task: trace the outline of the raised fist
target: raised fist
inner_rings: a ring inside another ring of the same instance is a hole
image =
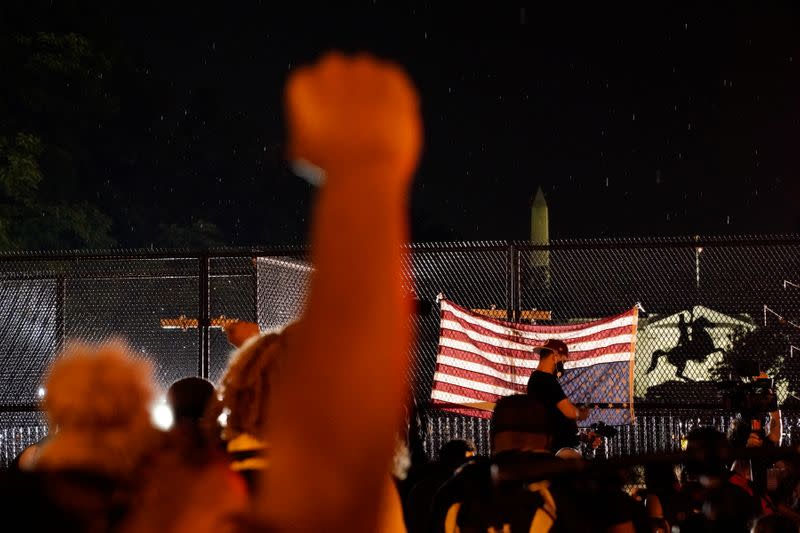
[[[373,172],[382,178],[405,186],[409,182],[418,160],[422,140],[421,121],[417,95],[412,83],[398,66],[362,54],[351,58],[337,53],[325,55],[316,65],[297,69],[288,80],[285,96],[289,134],[290,159],[305,160],[323,169],[328,177],[334,173],[337,180],[360,176],[361,169]]]
[[[247,340],[252,337],[259,334],[259,329],[258,324],[252,322],[242,321],[236,321],[225,326],[224,330],[230,344],[238,348]]]

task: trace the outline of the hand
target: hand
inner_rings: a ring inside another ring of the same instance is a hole
[[[754,447],[759,447],[763,446],[763,440],[760,435],[754,432],[751,432],[748,438],[746,445],[747,448]]]
[[[591,412],[589,408],[576,406],[576,420],[584,420],[589,417],[590,412]]]
[[[258,324],[252,322],[242,321],[237,321],[226,325],[224,328],[229,343],[238,348],[250,338],[260,333]]]
[[[602,437],[593,431],[590,430],[579,434],[579,439],[582,443],[586,444],[593,450],[599,448],[603,441],[603,437]]]
[[[418,99],[412,83],[399,67],[364,55],[353,58],[335,53],[324,56],[316,65],[299,69],[290,76],[285,94],[289,131],[289,149],[291,159],[303,159],[323,168],[329,176],[333,173],[337,174],[336,179],[347,179],[354,168],[369,168],[384,179],[407,185],[418,160],[422,139]]]

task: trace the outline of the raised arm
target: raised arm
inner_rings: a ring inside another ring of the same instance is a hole
[[[408,328],[409,304],[403,296],[401,281],[401,245],[406,242],[408,190],[421,145],[421,124],[415,90],[400,68],[362,56],[353,59],[331,54],[312,67],[297,70],[289,80],[286,92],[291,156],[309,161],[326,170],[325,182],[318,196],[312,230],[312,255],[316,272],[311,284],[307,308],[296,331],[291,333],[288,361],[271,406],[271,466],[266,475],[259,513],[276,529],[374,531],[378,505],[381,500],[406,390],[405,379],[410,337]]]

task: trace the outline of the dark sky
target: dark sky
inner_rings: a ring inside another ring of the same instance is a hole
[[[800,140],[800,22],[796,8],[767,10],[698,8],[663,11],[588,11],[576,4],[561,14],[485,2],[482,9],[450,6],[443,2],[354,2],[347,10],[294,2],[290,10],[270,1],[146,4],[120,9],[110,3],[25,1],[13,14],[22,26],[81,32],[115,53],[111,88],[119,95],[120,114],[101,126],[97,148],[85,167],[85,191],[115,218],[115,231],[121,244],[147,245],[148,225],[202,219],[217,223],[229,245],[296,242],[304,240],[312,188],[288,172],[282,159],[284,134],[281,101],[282,86],[290,70],[329,49],[367,50],[404,64],[420,89],[426,128],[426,148],[415,185],[412,208],[414,240],[526,239],[529,235],[530,203],[539,185],[550,203],[551,237],[800,232],[797,147]]]

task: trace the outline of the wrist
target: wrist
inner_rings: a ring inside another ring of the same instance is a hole
[[[394,192],[406,191],[410,185],[413,171],[400,164],[380,158],[372,160],[344,160],[327,164],[324,170],[323,183],[328,186],[338,186],[376,189]]]

